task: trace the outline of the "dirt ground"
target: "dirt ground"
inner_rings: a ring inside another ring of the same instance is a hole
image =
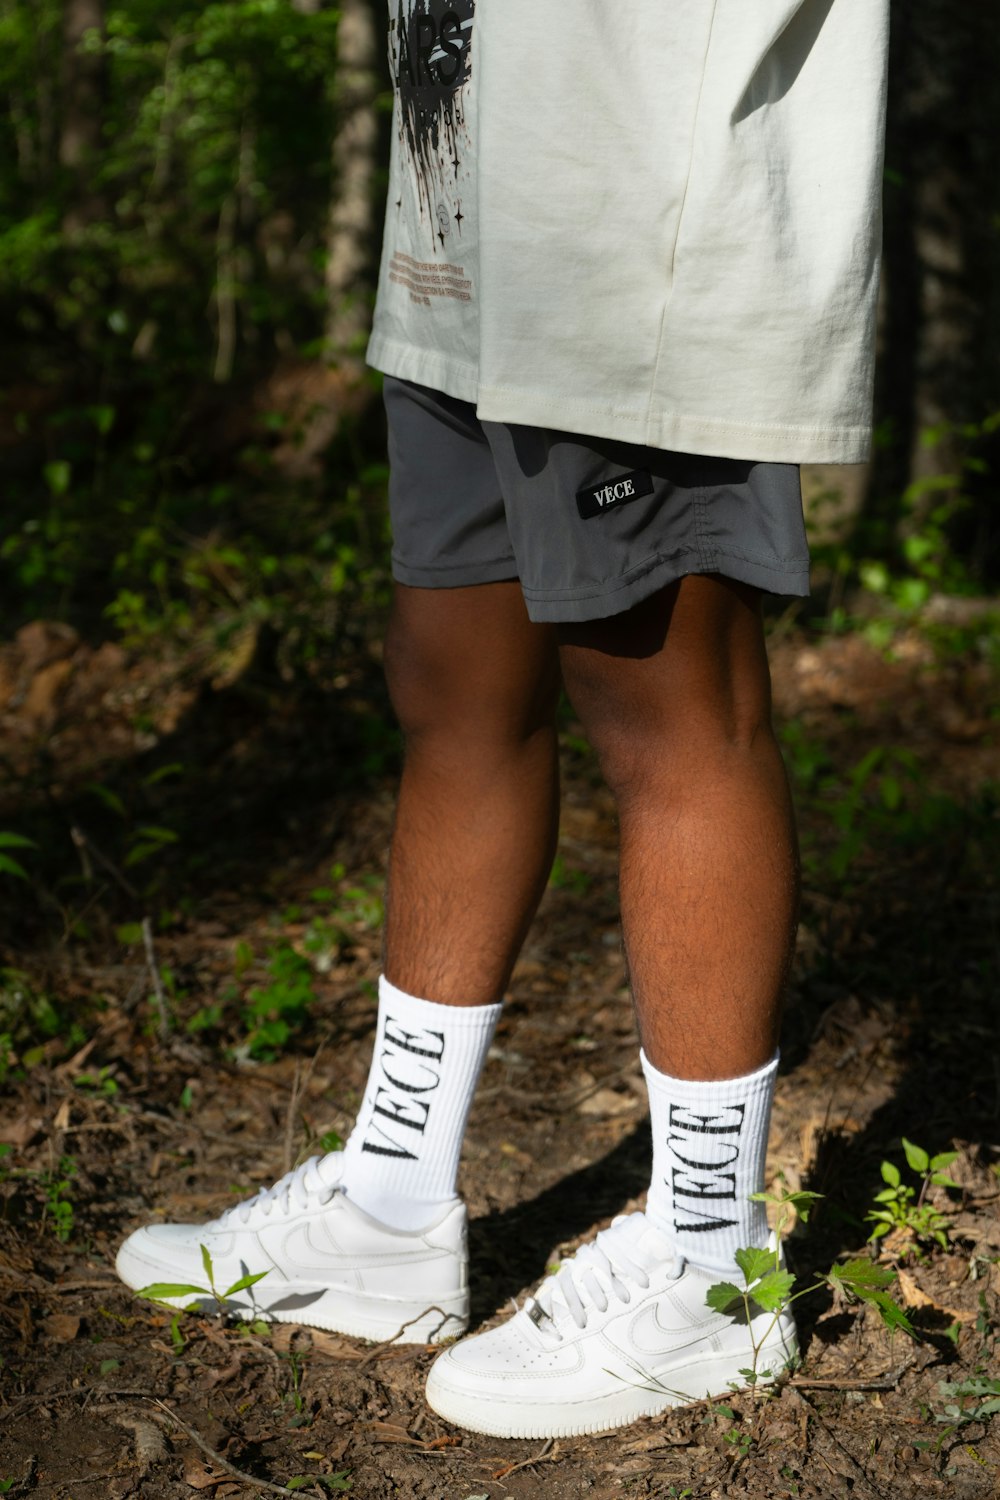
[[[806,887],[768,1164],[770,1182],[822,1192],[819,1209],[789,1237],[788,1259],[804,1288],[844,1254],[864,1254],[883,1159],[906,1170],[901,1139],[959,1155],[948,1171],[961,1188],[930,1193],[945,1221],[945,1246],[897,1232],[878,1247],[919,1337],[887,1332],[874,1312],[820,1288],[797,1303],[804,1360],[777,1395],[702,1402],[607,1436],[540,1443],[483,1438],[446,1427],[422,1401],[429,1351],[285,1328],[270,1333],[165,1311],[126,1292],[110,1269],[121,1237],[149,1217],[209,1218],[348,1129],[366,1076],[378,960],[378,900],[396,768],[376,662],[364,644],[329,682],[284,686],[263,649],[227,666],[193,657],[152,662],[39,622],[0,650],[1,825],[33,837],[39,850],[14,850],[32,881],[6,880],[1,1028],[7,1049],[0,1121],[0,1493],[72,1500],[349,1492],[355,1500],[517,1500],[521,1497],[855,1497],[992,1497],[1000,1493],[1000,1418],[986,1410],[1000,1367],[1000,1069],[998,1065],[1000,725],[996,651],[913,628],[884,641],[811,632],[788,617],[772,631],[777,714],[799,793]],[[474,1328],[503,1313],[566,1250],[643,1196],[649,1155],[644,1094],[616,921],[615,826],[610,801],[571,721],[567,721],[561,859],[519,965],[471,1119],[461,1185],[470,1205]],[[305,955],[312,1003],[270,1061],[255,1055],[247,1008],[255,989],[283,1002],[274,951]]]

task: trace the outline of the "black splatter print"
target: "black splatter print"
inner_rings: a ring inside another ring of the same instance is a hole
[[[470,145],[464,110],[464,87],[470,77],[474,0],[399,0],[390,33],[391,62],[400,105],[399,120],[401,142],[415,175],[421,217],[426,220],[436,253],[454,230],[461,236],[463,167]]]

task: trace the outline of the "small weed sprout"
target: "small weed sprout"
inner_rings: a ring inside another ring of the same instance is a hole
[[[776,1196],[764,1193],[750,1195],[753,1200],[769,1203],[777,1208],[773,1249],[745,1248],[736,1251],[736,1261],[745,1278],[742,1288],[731,1281],[713,1284],[706,1293],[706,1302],[714,1311],[746,1319],[751,1349],[751,1364],[739,1373],[751,1388],[763,1380],[773,1380],[777,1372],[759,1369],[760,1351],[781,1317],[795,1301],[825,1286],[841,1289],[855,1299],[875,1307],[886,1327],[915,1336],[910,1320],[887,1291],[896,1278],[895,1270],[881,1267],[866,1259],[856,1259],[834,1266],[811,1285],[793,1293],[795,1277],[781,1266],[780,1238],[793,1212],[805,1222],[813,1205],[822,1195],[805,1190]],[[752,1319],[758,1312],[771,1313],[771,1319],[755,1339]]]
[[[902,1143],[908,1165],[921,1179],[919,1192],[911,1185],[903,1182],[899,1168],[889,1160],[881,1163],[881,1175],[886,1185],[874,1198],[875,1205],[864,1217],[875,1225],[869,1237],[873,1241],[885,1236],[896,1228],[907,1233],[919,1244],[934,1241],[944,1250],[949,1247],[950,1218],[926,1199],[931,1186],[959,1189],[961,1185],[947,1176],[944,1169],[957,1159],[958,1153],[954,1151],[940,1153],[932,1157],[922,1148],[903,1138]]]
[[[341,1492],[348,1492],[352,1487],[353,1481],[348,1470],[344,1470],[330,1475],[299,1475],[289,1479],[286,1484],[286,1488],[290,1490],[304,1489],[309,1486],[321,1486],[332,1491]]]
[[[245,1274],[222,1292],[217,1288],[211,1255],[206,1245],[202,1244],[200,1250],[208,1285],[204,1286],[191,1283],[152,1283],[138,1290],[138,1294],[153,1301],[160,1302],[184,1296],[213,1299],[218,1313],[224,1316],[229,1312],[228,1299],[237,1293],[251,1287],[268,1275],[268,1271]],[[205,1307],[199,1302],[192,1302],[183,1310],[189,1312],[203,1312]],[[177,1349],[177,1339],[173,1338],[175,1352]]]
[[[24,850],[38,847],[30,838],[10,832],[0,832],[0,874],[6,874],[24,881],[30,880],[28,874],[20,862],[2,851],[13,848]]]

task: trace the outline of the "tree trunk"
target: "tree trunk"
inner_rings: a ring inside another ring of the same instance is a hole
[[[341,0],[338,33],[338,52],[335,77],[337,124],[333,146],[333,196],[328,231],[326,279],[328,316],[325,335],[328,362],[347,370],[360,369],[370,313],[372,247],[376,232],[374,195],[378,142],[375,102],[378,86],[376,70],[376,29],[369,0]]]
[[[58,158],[63,167],[80,168],[95,158],[101,150],[104,115],[105,70],[102,53],[84,50],[83,41],[90,30],[104,35],[104,0],[65,0],[63,15],[62,105]]]

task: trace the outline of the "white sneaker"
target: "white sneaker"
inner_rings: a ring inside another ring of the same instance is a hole
[[[705,1302],[706,1290],[724,1277],[686,1263],[668,1239],[639,1213],[620,1218],[567,1261],[504,1326],[460,1342],[437,1358],[428,1377],[427,1400],[436,1413],[458,1425],[495,1436],[527,1438],[561,1437],[608,1430],[678,1405],[744,1385],[753,1360],[750,1332],[761,1347],[756,1361],[760,1385],[780,1374],[798,1352],[792,1316],[760,1313],[749,1324],[712,1311]]]
[[[264,1278],[226,1298],[226,1306],[246,1316],[309,1325],[381,1342],[398,1337],[401,1343],[426,1343],[459,1335],[468,1322],[467,1217],[464,1204],[456,1202],[435,1223],[417,1232],[397,1230],[374,1219],[352,1203],[340,1187],[341,1155],[335,1153],[310,1159],[274,1185],[204,1225],[155,1224],[135,1231],[121,1247],[116,1262],[117,1274],[136,1291],[155,1284],[186,1284],[206,1290],[202,1298],[188,1293],[160,1298],[177,1306],[218,1307],[209,1290],[202,1249],[208,1250],[216,1290],[222,1295],[243,1278],[266,1271]]]

